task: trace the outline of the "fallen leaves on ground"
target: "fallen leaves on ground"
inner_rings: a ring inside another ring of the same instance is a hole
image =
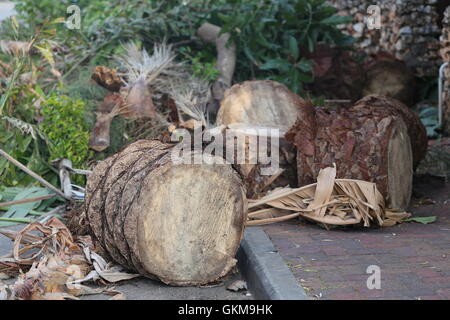
[[[112,266],[108,263],[97,253],[91,240],[90,236],[82,236],[74,238],[65,225],[57,217],[52,217],[45,222],[33,222],[19,232],[0,230],[0,233],[14,240],[13,250],[9,255],[0,257],[0,273],[5,273],[9,275],[20,273],[14,285],[5,285],[0,282],[0,300],[55,300],[76,299],[83,295],[104,293],[102,294],[121,295],[115,299],[124,299],[124,295],[107,286],[92,288],[83,284],[89,281],[97,281],[102,284],[112,283],[137,277],[140,275],[127,273],[117,266]]]
[[[249,203],[249,212],[247,225],[260,225],[284,221],[300,216],[322,224],[326,227],[341,225],[356,225],[361,224],[368,228],[373,223],[383,226],[391,226],[401,222],[405,219],[410,217],[410,213],[397,211],[385,208],[385,200],[374,183],[359,180],[343,179],[336,179],[336,167],[328,167],[320,171],[316,183],[295,189],[289,188],[276,189],[265,197]]]
[[[437,217],[435,216],[429,216],[427,217],[413,217],[405,220],[405,222],[415,222],[423,224],[427,224],[435,222],[437,219]]]

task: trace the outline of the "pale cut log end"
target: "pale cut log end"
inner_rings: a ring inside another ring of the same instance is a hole
[[[246,217],[245,196],[240,179],[229,165],[175,165],[166,170],[154,171],[150,179],[145,181],[136,208],[142,208],[138,220],[138,229],[139,255],[146,270],[168,284],[183,285],[204,284],[215,280],[227,274],[236,262],[234,258],[242,236]]]
[[[258,126],[277,127],[286,131],[293,126],[297,118],[301,104],[305,101],[292,92],[285,86],[279,83],[268,80],[258,80],[256,81],[248,81],[234,85],[230,89],[226,91],[218,114],[217,121],[217,125],[228,125],[234,123],[241,123]]]
[[[247,216],[247,204],[243,181],[235,170],[221,158],[213,156],[203,155],[207,164],[177,164],[172,161],[173,144],[165,144],[155,140],[142,140],[132,144],[117,154],[100,163],[89,178],[86,196],[86,212],[92,235],[101,249],[114,261],[131,270],[136,271],[146,276],[159,279],[167,284],[180,286],[199,285],[212,282],[227,274],[236,263],[235,256],[242,237]]]
[[[403,121],[399,121],[393,129],[388,148],[388,194],[387,203],[389,208],[402,210],[406,210],[409,205],[412,193],[413,173],[413,159],[410,140],[407,129]]]

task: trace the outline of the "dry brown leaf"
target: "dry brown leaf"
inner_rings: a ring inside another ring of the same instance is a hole
[[[334,183],[336,175],[336,168],[329,167],[321,170],[317,178],[317,183],[314,200],[309,204],[308,209],[316,208],[326,203],[330,202],[330,198],[334,188]],[[322,217],[325,215],[327,207],[321,207],[315,210],[315,215]]]
[[[119,92],[120,89],[124,84],[121,78],[117,74],[116,69],[110,69],[106,67],[102,66],[96,66],[91,77],[96,83],[105,88],[113,92]]]
[[[21,273],[13,286],[12,298],[22,300],[52,300],[75,299],[82,295],[105,293],[106,288],[91,288],[81,283],[102,279],[108,282],[115,282],[133,278],[139,275],[122,272],[121,268],[107,263],[101,256],[96,253],[90,236],[81,236],[75,240],[70,232],[64,224],[53,216],[44,223],[35,222],[28,225],[19,232],[7,231],[0,231],[1,233],[14,240],[12,254],[0,258],[0,269],[7,271],[29,268],[27,272]],[[2,289],[0,292],[3,298],[5,290]]]
[[[244,290],[247,290],[247,282],[242,280],[236,280],[227,287],[227,290],[236,292]]]
[[[8,54],[14,55],[27,54],[31,51],[32,42],[16,41],[14,41],[0,40],[0,49],[3,53]]]

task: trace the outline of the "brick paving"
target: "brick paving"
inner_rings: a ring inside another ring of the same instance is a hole
[[[413,200],[413,204],[410,210],[414,216],[437,216],[437,221],[431,224],[407,223],[387,228],[363,228],[357,227],[338,228],[328,231],[315,224],[300,220],[265,226],[265,230],[299,282],[305,289],[311,299],[450,299],[450,185],[423,184],[415,187],[416,196],[430,198],[435,202],[428,205],[421,205],[418,199]],[[381,289],[368,290],[366,282],[371,274],[365,273],[370,265],[379,266],[381,271]]]

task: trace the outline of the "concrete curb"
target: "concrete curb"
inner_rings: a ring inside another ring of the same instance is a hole
[[[267,300],[307,300],[308,298],[304,290],[299,284],[282,258],[276,250],[271,241],[262,228],[258,227],[247,227],[245,231],[243,240],[237,254],[238,266],[251,291],[254,295],[256,299]]]

